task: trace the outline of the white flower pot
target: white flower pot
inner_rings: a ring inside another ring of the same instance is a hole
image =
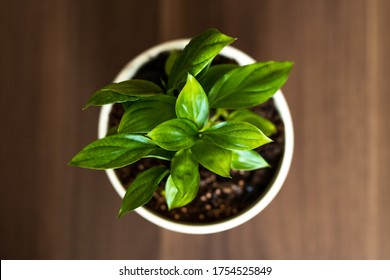
[[[275,105],[283,121],[285,128],[285,143],[284,152],[279,169],[276,171],[274,180],[271,181],[271,185],[261,197],[258,201],[232,218],[217,222],[206,224],[195,224],[181,223],[158,216],[144,207],[134,210],[140,215],[151,222],[163,228],[182,233],[197,234],[206,234],[224,231],[238,226],[250,220],[264,209],[275,197],[281,188],[285,180],[289,170],[292,159],[294,141],[292,120],[288,106],[280,89],[273,97]],[[188,39],[176,40],[160,44],[145,51],[133,59],[122,69],[114,80],[114,82],[119,82],[131,79],[136,73],[139,68],[151,59],[155,57],[161,52],[168,51],[175,49],[182,49],[189,43]],[[227,46],[221,51],[221,55],[234,59],[241,65],[252,64],[255,60],[241,51],[231,46]],[[108,128],[109,115],[113,105],[106,105],[101,108],[98,131],[98,137],[101,138],[106,135]],[[114,188],[122,199],[127,191],[121,183],[113,170],[106,170],[107,175]]]

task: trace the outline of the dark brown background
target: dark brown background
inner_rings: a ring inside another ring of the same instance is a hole
[[[390,89],[390,2],[385,0],[364,0],[226,1],[166,1],[40,0],[0,0],[0,85],[1,143],[0,258],[51,259],[173,259],[218,259],[390,259],[390,191],[388,178],[390,169],[390,127],[389,123]],[[282,191],[268,208],[250,222],[231,231],[207,236],[194,236],[175,233],[160,229],[133,213],[118,222],[115,218],[121,202],[102,172],[66,167],[67,163],[76,152],[96,137],[98,108],[81,111],[82,106],[94,90],[110,82],[124,64],[144,49],[166,40],[196,35],[208,27],[216,27],[225,33],[240,38],[234,45],[259,60],[292,60],[296,62],[290,80],[283,89],[292,111],[296,135],[295,155],[290,173]]]

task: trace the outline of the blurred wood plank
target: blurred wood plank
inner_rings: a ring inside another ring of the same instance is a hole
[[[389,83],[385,76],[387,64],[383,56],[389,56],[388,39],[384,34],[389,21],[385,15],[389,12],[389,4],[384,1],[293,1],[265,1],[241,5],[236,1],[226,1],[223,5],[213,2],[220,10],[219,14],[228,14],[231,21],[223,22],[224,32],[230,34],[238,28],[240,36],[237,45],[244,41],[240,47],[258,59],[292,60],[296,62],[292,75],[284,90],[291,107],[296,131],[296,148],[292,170],[283,190],[274,203],[253,222],[245,226],[220,235],[233,249],[227,255],[232,258],[389,258],[389,240],[383,234],[389,232],[389,220],[385,216],[389,194],[385,175],[389,165],[389,145],[384,143],[389,139],[388,124],[380,107],[389,105],[389,99],[384,90]],[[187,257],[196,252],[205,250],[209,242],[191,244],[189,237],[166,233],[166,240],[174,240],[169,250],[164,250],[168,259],[183,255],[182,246],[192,244]],[[211,245],[209,252],[211,259],[226,255],[226,250],[220,253]],[[202,30],[202,24],[190,16],[185,20]],[[195,9],[192,3],[187,3],[181,10]],[[175,18],[169,18],[172,27],[179,24]]]
[[[1,184],[0,255],[3,259],[304,259],[390,259],[390,190],[387,177],[390,164],[389,82],[390,40],[388,35],[390,2],[385,0],[297,1],[274,0],[260,1],[219,0],[213,1],[148,0],[144,1],[62,0],[54,1],[0,0],[0,83],[2,87],[0,98],[0,112],[3,122],[0,149]],[[239,39],[234,45],[259,60],[292,60],[296,63],[290,79],[283,89],[294,119],[296,143],[293,165],[284,187],[273,203],[261,214],[243,226],[223,233],[201,236],[184,235],[160,229],[133,213],[118,222],[115,218],[120,202],[103,173],[67,167],[66,163],[81,148],[96,137],[97,109],[79,110],[92,92],[110,81],[124,64],[144,49],[162,41],[195,35],[212,26]]]
[[[81,111],[82,106],[94,90],[110,82],[123,65],[142,50],[157,42],[157,30],[149,27],[157,24],[157,8],[153,1],[146,1],[139,7],[135,2],[119,1],[112,3],[105,1],[2,1],[1,17],[3,21],[1,25],[2,43],[1,76],[2,90],[1,115],[7,121],[3,130],[10,138],[1,143],[2,188],[7,195],[2,195],[1,208],[7,215],[1,218],[1,255],[8,258],[105,258],[109,255],[114,258],[155,258],[158,253],[152,249],[159,238],[159,230],[134,214],[131,220],[117,222],[115,218],[120,205],[120,201],[103,173],[71,168],[66,165],[75,152],[96,138],[98,109]],[[130,248],[124,248],[122,244],[128,239],[136,242]],[[143,238],[151,239],[148,246],[136,241]],[[135,230],[139,225],[145,232]],[[132,257],[130,252],[138,252]]]

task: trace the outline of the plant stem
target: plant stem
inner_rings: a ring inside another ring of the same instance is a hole
[[[221,116],[222,117],[226,119],[228,117],[228,113],[226,109],[224,109],[218,108],[212,118],[210,118],[206,125],[204,127],[201,131],[201,132],[206,130],[217,123]]]

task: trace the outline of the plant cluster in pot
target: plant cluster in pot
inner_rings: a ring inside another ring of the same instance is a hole
[[[280,89],[287,79],[293,63],[288,61],[275,61],[257,62],[246,54],[228,45],[236,40],[214,29],[209,29],[190,40],[177,40],[161,44],[144,52],[126,65],[113,82],[94,93],[85,107],[102,106],[99,124],[99,138],[85,147],[71,160],[70,165],[93,169],[105,170],[112,184],[122,199],[118,218],[134,210],[150,221],[164,228],[183,233],[203,234],[223,231],[237,226],[249,220],[265,208],[277,194],[287,175],[292,158],[293,142],[293,131],[289,109]]]

